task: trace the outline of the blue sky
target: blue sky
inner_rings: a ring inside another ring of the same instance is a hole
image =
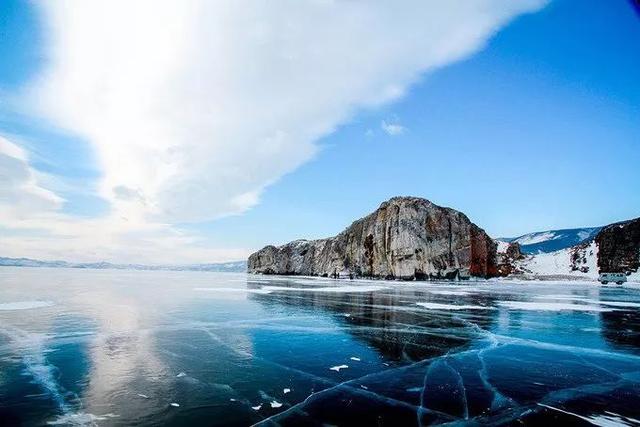
[[[232,156],[223,145],[197,152],[230,160],[248,158],[245,172],[241,162],[222,177],[256,176],[257,192],[241,193],[251,201],[236,209],[236,204],[197,204],[191,214],[158,217],[169,235],[190,236],[179,243],[213,250],[211,258],[229,259],[271,243],[282,243],[297,238],[315,238],[335,234],[392,195],[416,195],[462,211],[493,236],[513,236],[546,229],[601,225],[640,216],[640,95],[640,17],[627,1],[557,0],[524,14],[517,13],[488,32],[486,44],[437,66],[422,65],[405,76],[401,92],[381,101],[350,101],[346,114],[315,121],[324,127],[302,143],[294,142],[275,157],[253,158],[254,154],[282,144],[276,138],[257,149],[240,137]],[[38,186],[65,200],[54,211],[64,224],[102,218],[119,209],[118,217],[135,216],[128,204],[157,182],[131,172],[131,187],[105,177],[110,163],[101,159],[114,155],[106,149],[116,132],[101,146],[92,140],[106,137],[94,129],[55,119],[33,107],[29,93],[53,61],[45,13],[25,1],[7,0],[0,5],[0,98],[0,136],[24,150]],[[157,191],[159,203],[166,200],[165,193],[181,191],[177,210],[190,210],[189,191],[194,190],[192,198],[223,198],[234,194],[200,192],[200,179],[208,186],[230,187],[221,179],[211,178],[207,172],[227,168],[222,160],[214,164],[194,162],[193,175],[186,184]],[[16,226],[9,217],[2,224],[14,247],[23,232],[30,236],[57,235],[40,222]],[[103,179],[126,189],[127,200],[109,199],[101,189]],[[124,254],[102,242],[92,257],[117,260]],[[285,162],[290,155],[293,161],[265,174],[263,164]],[[255,92],[267,92],[262,101],[269,105],[270,88],[256,82]],[[25,245],[6,255],[29,255],[30,246]],[[61,252],[46,251],[32,256],[59,257]],[[396,126],[396,134],[385,133],[384,123]],[[307,103],[321,102],[321,94],[302,100]],[[65,101],[65,88],[56,91],[56,100]],[[164,261],[152,252],[143,261]],[[252,127],[251,115],[241,126]],[[194,108],[212,106],[194,101]],[[146,229],[125,231],[129,233],[148,233]],[[47,239],[52,246],[63,237]],[[289,129],[297,129],[298,123],[288,122]],[[389,26],[390,38],[399,30]],[[163,242],[158,250],[172,246]],[[89,244],[83,237],[77,245]]]

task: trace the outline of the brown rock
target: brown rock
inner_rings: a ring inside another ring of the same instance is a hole
[[[411,280],[418,279],[467,277],[471,276],[490,277],[497,275],[496,256],[496,244],[484,231],[474,224],[461,212],[436,205],[427,200],[413,197],[395,197],[384,203],[373,213],[357,221],[335,237],[311,241],[298,240],[279,247],[267,246],[249,257],[247,270],[251,273],[301,275],[392,278]]]
[[[523,273],[518,267],[517,261],[525,259],[525,255],[521,251],[521,247],[519,243],[515,242],[510,242],[507,247],[506,252],[498,254],[498,259],[497,274],[500,276],[508,276],[512,274]]]
[[[598,245],[598,267],[600,272],[636,272],[640,266],[640,218],[610,225],[602,229],[598,234],[595,239]]]

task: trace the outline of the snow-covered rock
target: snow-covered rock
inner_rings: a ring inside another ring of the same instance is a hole
[[[531,278],[560,277],[568,277],[596,279],[598,275],[597,259],[598,253],[598,247],[595,241],[592,241],[587,244],[583,244],[569,248],[547,253],[542,253],[534,255],[529,255],[515,263],[517,270],[522,274]]]

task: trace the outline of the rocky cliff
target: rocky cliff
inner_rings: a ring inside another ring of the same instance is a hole
[[[324,276],[339,276],[410,279],[424,280],[432,278],[479,277],[489,277],[497,275],[496,256],[496,244],[483,230],[474,224],[461,212],[436,205],[425,199],[410,197],[397,197],[384,202],[376,211],[354,223],[335,237],[311,241],[298,240],[279,247],[268,246],[249,256],[248,269],[249,273]]]
[[[603,228],[598,234],[595,239],[598,246],[598,257],[597,264],[600,272],[622,272],[626,273],[639,271],[640,265],[640,217],[636,219],[619,223],[613,224]]]

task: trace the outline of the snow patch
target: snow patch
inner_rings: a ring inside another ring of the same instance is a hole
[[[1,303],[0,306],[0,311],[22,310],[29,309],[48,307],[55,305],[50,301],[17,301],[19,302]]]
[[[310,287],[306,288],[294,287],[272,286],[265,286],[261,289],[269,291],[281,291],[304,292],[315,292],[338,293],[348,293],[369,292],[373,292],[387,289],[386,287],[378,286],[343,286],[321,287]]]
[[[593,305],[562,303],[540,302],[505,301],[504,301],[499,304],[507,308],[515,310],[542,311],[577,311],[600,312],[605,312],[614,311],[614,309],[601,307]]]
[[[482,306],[478,305],[465,305],[447,304],[427,302],[422,303],[417,303],[415,304],[425,308],[439,310],[482,310],[493,309],[493,307]]]
[[[553,232],[547,231],[548,232],[533,233],[522,236],[515,240],[515,242],[521,245],[530,245],[540,243],[551,240],[558,239],[556,238],[560,237]]]
[[[428,290],[428,292],[435,295],[456,296],[466,296],[470,294],[468,291],[454,290]]]
[[[498,240],[496,241],[497,245],[497,252],[500,253],[506,253],[507,250],[510,244],[511,243],[500,240]]]
[[[594,279],[598,278],[597,258],[598,250],[596,242],[594,240],[587,248],[577,250],[583,252],[586,262],[577,265],[577,267],[587,267],[589,271],[585,272],[577,270],[572,270],[572,254],[576,248],[570,248],[548,253],[541,253],[530,256],[515,265],[527,273],[537,276],[566,275]]]
[[[244,293],[267,294],[271,293],[270,291],[262,289],[237,288],[223,287],[218,287],[206,288],[200,287],[198,288],[193,288],[194,291],[214,292],[227,293],[241,292]]]

